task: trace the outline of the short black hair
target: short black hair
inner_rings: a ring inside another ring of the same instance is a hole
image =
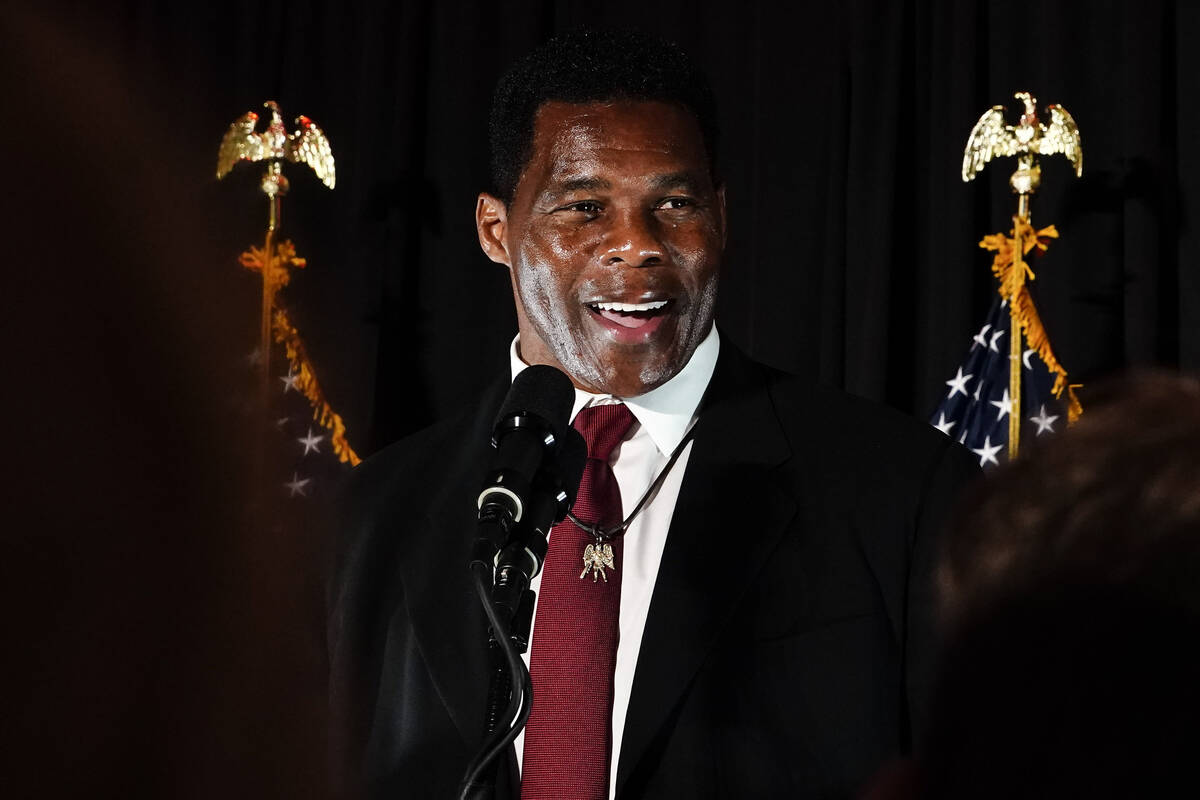
[[[512,202],[518,180],[531,155],[536,113],[546,102],[588,103],[618,100],[657,101],[676,104],[691,112],[699,125],[714,178],[718,129],[714,95],[708,80],[676,44],[640,32],[580,29],[552,38],[522,58],[500,79],[494,95],[489,124],[492,193],[506,203]]]

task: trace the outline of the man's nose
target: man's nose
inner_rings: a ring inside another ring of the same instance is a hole
[[[658,222],[651,213],[640,210],[629,210],[613,216],[613,222],[604,239],[602,253],[602,259],[605,266],[623,263],[636,267],[649,266],[663,263],[665,256],[665,250],[659,233]]]

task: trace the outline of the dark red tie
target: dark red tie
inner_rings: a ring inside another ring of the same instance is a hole
[[[552,529],[540,585],[530,662],[534,693],[532,712],[525,730],[521,800],[607,800],[612,740],[611,724],[614,674],[619,632],[621,548],[614,545],[614,568],[604,568],[604,577],[588,566],[583,578],[585,548],[596,539],[568,519]],[[613,450],[627,434],[635,418],[624,404],[588,407],[580,412],[573,423],[588,444],[588,457],[573,512],[583,522],[610,528],[622,522],[621,494],[608,461]]]

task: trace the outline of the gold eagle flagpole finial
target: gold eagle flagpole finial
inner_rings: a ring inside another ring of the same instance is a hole
[[[1051,123],[1047,125],[1037,120],[1037,99],[1027,92],[1017,92],[1013,97],[1024,102],[1024,110],[1016,126],[1006,124],[1004,118],[1005,106],[994,106],[982,115],[970,134],[964,154],[962,176],[964,182],[972,181],[994,157],[1017,156],[1018,166],[1010,179],[1010,184],[1019,196],[1022,207],[1018,213],[1022,216],[1028,216],[1028,198],[1040,187],[1040,167],[1037,161],[1039,155],[1063,154],[1073,166],[1077,177],[1082,175],[1082,151],[1079,130],[1068,110],[1054,103],[1048,107]]]
[[[275,257],[275,238],[280,222],[280,204],[282,196],[288,192],[289,184],[281,169],[284,160],[308,165],[325,185],[331,189],[335,187],[335,164],[330,144],[323,131],[308,117],[301,115],[295,121],[299,128],[291,134],[287,133],[280,108],[273,100],[263,104],[270,112],[270,119],[265,131],[256,131],[260,116],[254,111],[247,112],[230,125],[220,144],[216,174],[218,180],[227,175],[240,161],[268,163],[260,187],[269,200],[269,218],[262,258],[252,267],[261,270],[263,286],[259,357],[261,396],[264,409],[269,397],[272,312],[276,291],[287,282],[287,263]]]
[[[322,129],[306,116],[296,117],[297,130],[287,133],[279,106],[271,100],[263,105],[271,114],[264,131],[258,131],[260,115],[252,111],[241,116],[229,127],[220,144],[216,175],[222,179],[240,162],[267,162],[260,186],[269,202],[269,215],[263,250],[253,247],[241,255],[241,265],[262,275],[261,331],[257,357],[260,375],[261,408],[265,416],[270,406],[272,341],[283,345],[288,363],[288,375],[283,379],[286,391],[294,389],[304,395],[313,411],[313,420],[328,429],[333,451],[341,462],[357,464],[359,459],[347,440],[344,422],[325,399],[299,332],[278,300],[276,293],[290,282],[289,268],[303,268],[306,263],[289,240],[276,241],[280,223],[281,197],[288,192],[289,183],[283,172],[283,161],[306,164],[328,188],[335,188],[335,164],[330,144]]]
[[[1022,91],[1013,96],[1024,103],[1024,109],[1016,125],[1005,124],[1005,106],[996,105],[984,113],[971,131],[963,157],[962,178],[965,183],[973,180],[993,158],[1016,156],[1017,167],[1010,177],[1010,185],[1018,197],[1018,209],[1014,219],[1011,268],[1004,270],[1000,294],[1009,302],[1010,320],[1010,399],[1008,454],[1011,461],[1018,453],[1020,429],[1021,331],[1036,323],[1036,337],[1027,329],[1033,347],[1035,338],[1044,341],[1045,337],[1025,287],[1026,278],[1034,277],[1023,256],[1039,243],[1030,221],[1029,206],[1030,198],[1040,186],[1041,172],[1037,157],[1055,154],[1063,154],[1072,165],[1077,177],[1082,176],[1083,156],[1079,130],[1071,114],[1062,105],[1048,105],[1049,125],[1038,121],[1037,100],[1032,94]],[[1046,343],[1045,352],[1053,359]]]

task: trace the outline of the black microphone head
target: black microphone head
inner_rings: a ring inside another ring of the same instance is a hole
[[[523,521],[527,505],[537,506],[536,495],[548,493],[557,507],[574,498],[578,483],[568,489],[561,487],[565,477],[562,470],[563,441],[579,435],[569,424],[575,397],[573,384],[563,372],[549,366],[535,365],[525,369],[515,378],[496,418],[491,437],[494,450],[491,470],[485,476],[483,489],[477,501],[481,519],[492,518],[507,520],[509,524]],[[570,497],[555,499],[561,492],[566,492]]]
[[[556,433],[569,424],[575,397],[573,384],[567,375],[554,367],[543,365],[533,365],[520,372],[514,380],[497,417],[494,428],[498,427],[507,420],[517,415],[532,415],[549,422]]]
[[[544,365],[532,365],[517,375],[496,419],[493,430],[493,442],[497,447],[517,429],[553,434],[554,446],[540,455],[545,459],[538,470],[544,486],[551,486],[555,495],[561,491],[567,497],[559,503],[554,522],[561,520],[575,501],[587,456],[587,447],[582,435],[570,425],[570,421],[575,399],[574,385],[566,374],[556,368]],[[526,469],[528,479],[535,475]]]

